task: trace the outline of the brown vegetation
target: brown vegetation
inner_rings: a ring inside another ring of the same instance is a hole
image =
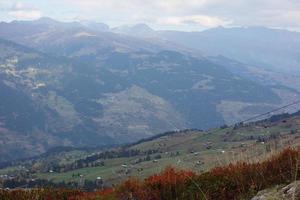
[[[85,192],[78,190],[72,190],[38,189],[26,190],[0,191],[0,199],[7,200],[17,199],[24,200],[42,199],[73,200],[111,200],[115,199],[126,200],[172,200],[176,199],[181,200],[214,200],[216,199],[221,200],[244,199],[254,195],[260,190],[279,184],[292,182],[300,177],[299,172],[299,167],[300,149],[291,149],[289,148],[263,162],[257,163],[248,163],[242,162],[222,167],[218,167],[213,169],[208,172],[198,175],[190,171],[178,170],[171,167],[167,168],[159,174],[151,176],[142,181],[134,178],[129,179],[114,188],[104,190],[95,192]]]

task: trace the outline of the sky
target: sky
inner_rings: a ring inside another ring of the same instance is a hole
[[[105,23],[112,27],[116,26],[140,23],[145,23],[156,29],[166,29],[190,31],[201,30],[221,26],[227,27],[244,26],[262,26],[295,30],[300,30],[300,0],[0,0],[0,21],[25,20],[33,20],[42,17],[50,17],[62,21],[76,21],[87,20]]]

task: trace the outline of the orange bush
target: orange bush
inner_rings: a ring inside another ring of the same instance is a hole
[[[69,197],[76,196],[83,194],[83,192],[78,190],[60,189],[32,189],[30,190],[10,190],[12,191],[4,190],[0,190],[0,199],[3,200],[34,200],[38,199],[45,200],[67,200]]]
[[[141,199],[145,200],[149,199],[146,192],[144,186],[143,188],[142,184],[138,179],[134,178],[130,178],[119,185],[116,192],[117,192],[118,199],[123,200],[132,200]]]
[[[151,200],[172,199],[182,199],[185,195],[186,197],[186,185],[185,185],[190,178],[196,175],[191,171],[177,170],[171,167],[167,167],[161,174],[150,176],[149,178],[145,179],[144,184],[145,189],[150,197],[151,197]]]
[[[193,183],[191,180],[186,189],[192,191],[194,197],[191,199],[221,199],[219,200],[235,199],[241,196],[254,194],[258,191],[277,184],[288,183],[299,177],[295,177],[299,170],[297,167],[300,156],[300,150],[285,149],[280,155],[275,156],[264,162],[251,164],[247,163],[239,163],[223,167],[217,167],[206,173],[193,177]],[[199,192],[200,187],[203,193]],[[196,188],[194,183],[198,186]]]
[[[112,188],[108,188],[106,189],[93,192],[83,192],[83,193],[68,197],[67,200],[114,200],[116,199],[114,189]]]

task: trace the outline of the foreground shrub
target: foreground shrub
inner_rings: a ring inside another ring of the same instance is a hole
[[[186,184],[190,177],[195,175],[193,172],[181,170],[177,170],[171,167],[167,167],[164,171],[159,174],[151,176],[146,179],[142,182],[137,179],[132,178],[124,182],[118,187],[117,191],[119,199],[124,200],[137,200],[135,199],[144,200],[153,200],[176,199],[181,199],[185,196],[186,192]]]
[[[66,200],[72,197],[78,196],[83,194],[83,192],[78,190],[74,190],[56,189],[34,189],[30,190],[10,190],[12,191],[4,190],[0,190],[0,199],[3,200],[57,200]]]
[[[190,181],[187,186],[188,190],[193,194],[193,199],[218,199],[222,200],[233,199],[237,199],[243,196],[252,195],[258,191],[278,184],[288,183],[299,178],[299,171],[298,164],[300,157],[300,151],[298,150],[287,149],[278,155],[273,157],[266,161],[259,163],[255,163],[251,164],[243,162],[223,167],[217,167],[206,173],[193,177],[193,181]],[[199,193],[199,189],[200,187],[204,194]]]
[[[139,180],[135,178],[132,178],[127,180],[118,186],[116,193],[117,193],[118,199],[123,200],[131,200],[140,199],[147,200],[148,198],[147,194],[146,189]]]
[[[144,181],[144,187],[145,187],[148,194],[147,196],[151,196],[151,199],[159,200],[162,199],[182,199],[186,196],[187,192],[186,184],[191,177],[195,176],[195,175],[192,171],[177,170],[173,168],[169,167],[168,167],[160,174],[151,176]]]
[[[68,197],[67,200],[117,200],[116,196],[115,195],[114,189],[110,188],[99,191],[93,192],[83,192],[83,193]]]

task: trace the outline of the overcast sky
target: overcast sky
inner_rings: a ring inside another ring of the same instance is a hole
[[[300,0],[18,0],[0,0],[0,21],[23,20],[32,20],[45,16],[64,21],[69,21],[90,20],[107,23],[110,27],[127,24],[146,23],[156,29],[198,30],[219,26],[262,26],[300,30]]]

